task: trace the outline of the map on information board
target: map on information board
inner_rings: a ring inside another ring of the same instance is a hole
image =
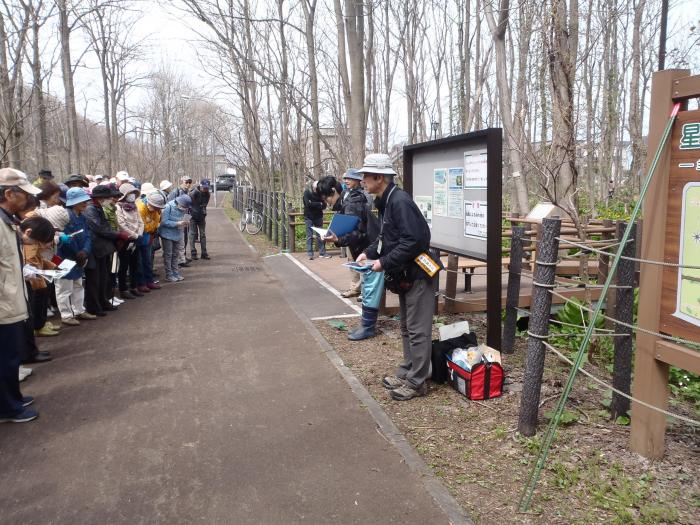
[[[690,182],[685,185],[683,192],[682,201],[679,261],[677,295],[676,311],[673,315],[696,326],[700,326],[700,269],[686,268],[683,266],[700,267],[700,182]]]

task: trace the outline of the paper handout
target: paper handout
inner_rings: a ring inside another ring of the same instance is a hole
[[[359,263],[354,261],[343,263],[342,267],[343,266],[355,271],[362,273],[370,272],[374,261],[367,260]]]
[[[64,259],[55,269],[51,270],[35,270],[35,274],[42,276],[46,281],[50,283],[57,279],[63,278],[65,276],[76,266],[76,262],[68,259]]]
[[[335,214],[330,224],[327,229],[315,227],[312,227],[312,230],[319,234],[322,238],[327,236],[329,232],[334,233],[337,237],[341,237],[355,230],[359,223],[359,217],[353,215]]]

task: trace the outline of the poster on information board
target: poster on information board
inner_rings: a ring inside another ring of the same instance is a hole
[[[448,172],[448,217],[461,219],[463,215],[462,211],[463,195],[463,168],[459,167],[457,168],[450,168]]]

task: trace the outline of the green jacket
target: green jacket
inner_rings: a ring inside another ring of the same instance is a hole
[[[110,225],[114,231],[119,231],[118,220],[116,214],[116,205],[111,203],[102,206],[103,211],[105,216],[110,224]]]

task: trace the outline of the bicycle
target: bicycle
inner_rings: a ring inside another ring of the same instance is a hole
[[[240,219],[239,228],[241,232],[245,230],[248,234],[255,235],[260,232],[263,226],[263,218],[260,212],[253,208],[245,208],[244,212]]]

